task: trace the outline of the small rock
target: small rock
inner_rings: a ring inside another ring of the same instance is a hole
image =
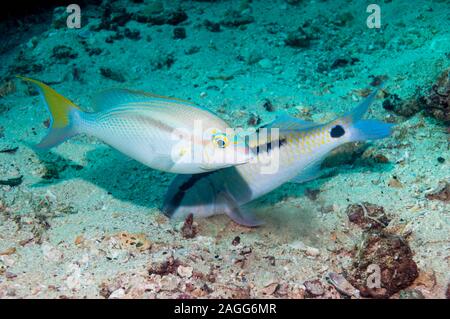
[[[362,243],[357,245],[359,249],[354,256],[357,256],[348,274],[347,279],[352,285],[358,289],[363,297],[383,298],[387,298],[412,284],[419,274],[418,268],[412,257],[413,253],[403,237],[374,231],[365,234],[365,237]],[[379,278],[379,287],[371,285],[376,278]],[[379,269],[378,277],[374,272]]]
[[[398,115],[406,117],[410,117],[414,115],[420,111],[424,108],[424,104],[422,100],[422,97],[418,96],[414,96],[406,100],[401,99],[397,94],[387,94],[386,98],[382,104],[383,108],[389,111],[391,111]]]
[[[193,214],[189,214],[186,219],[181,229],[182,236],[185,238],[189,238],[187,239],[193,238],[197,235],[198,231],[197,226],[194,222],[193,219]]]
[[[151,264],[148,270],[149,274],[150,275],[155,274],[163,276],[169,274],[175,274],[177,271],[178,266],[179,267],[180,263],[178,260],[171,256],[165,260],[161,262],[155,262]]]
[[[319,279],[315,279],[317,280],[309,281],[305,281],[304,283],[306,290],[307,293],[314,297],[323,295],[325,291]]]
[[[185,278],[190,278],[192,276],[193,272],[193,268],[189,266],[185,266],[181,265],[177,267],[177,273],[180,277]]]

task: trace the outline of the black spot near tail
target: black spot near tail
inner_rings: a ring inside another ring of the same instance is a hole
[[[338,138],[344,135],[345,133],[345,132],[344,128],[340,125],[337,125],[333,127],[330,132],[330,136],[333,138]]]

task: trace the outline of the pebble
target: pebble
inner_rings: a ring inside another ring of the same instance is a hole
[[[180,277],[185,278],[189,278],[191,277],[193,272],[193,268],[189,266],[185,266],[180,265],[177,269],[177,273]]]

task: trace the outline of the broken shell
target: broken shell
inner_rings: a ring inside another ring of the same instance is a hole
[[[347,281],[343,275],[337,273],[331,272],[327,275],[327,277],[326,278],[328,282],[334,286],[339,292],[348,296],[360,297],[359,296],[359,290],[354,287]]]

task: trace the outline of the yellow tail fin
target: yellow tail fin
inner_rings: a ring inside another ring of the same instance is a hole
[[[50,130],[46,137],[37,145],[37,148],[50,148],[61,143],[72,136],[76,135],[77,133],[75,129],[75,123],[73,123],[73,114],[79,114],[81,111],[79,107],[47,85],[37,80],[21,76],[16,76],[24,81],[29,82],[36,85],[41,95],[44,99],[48,110],[51,116]]]

